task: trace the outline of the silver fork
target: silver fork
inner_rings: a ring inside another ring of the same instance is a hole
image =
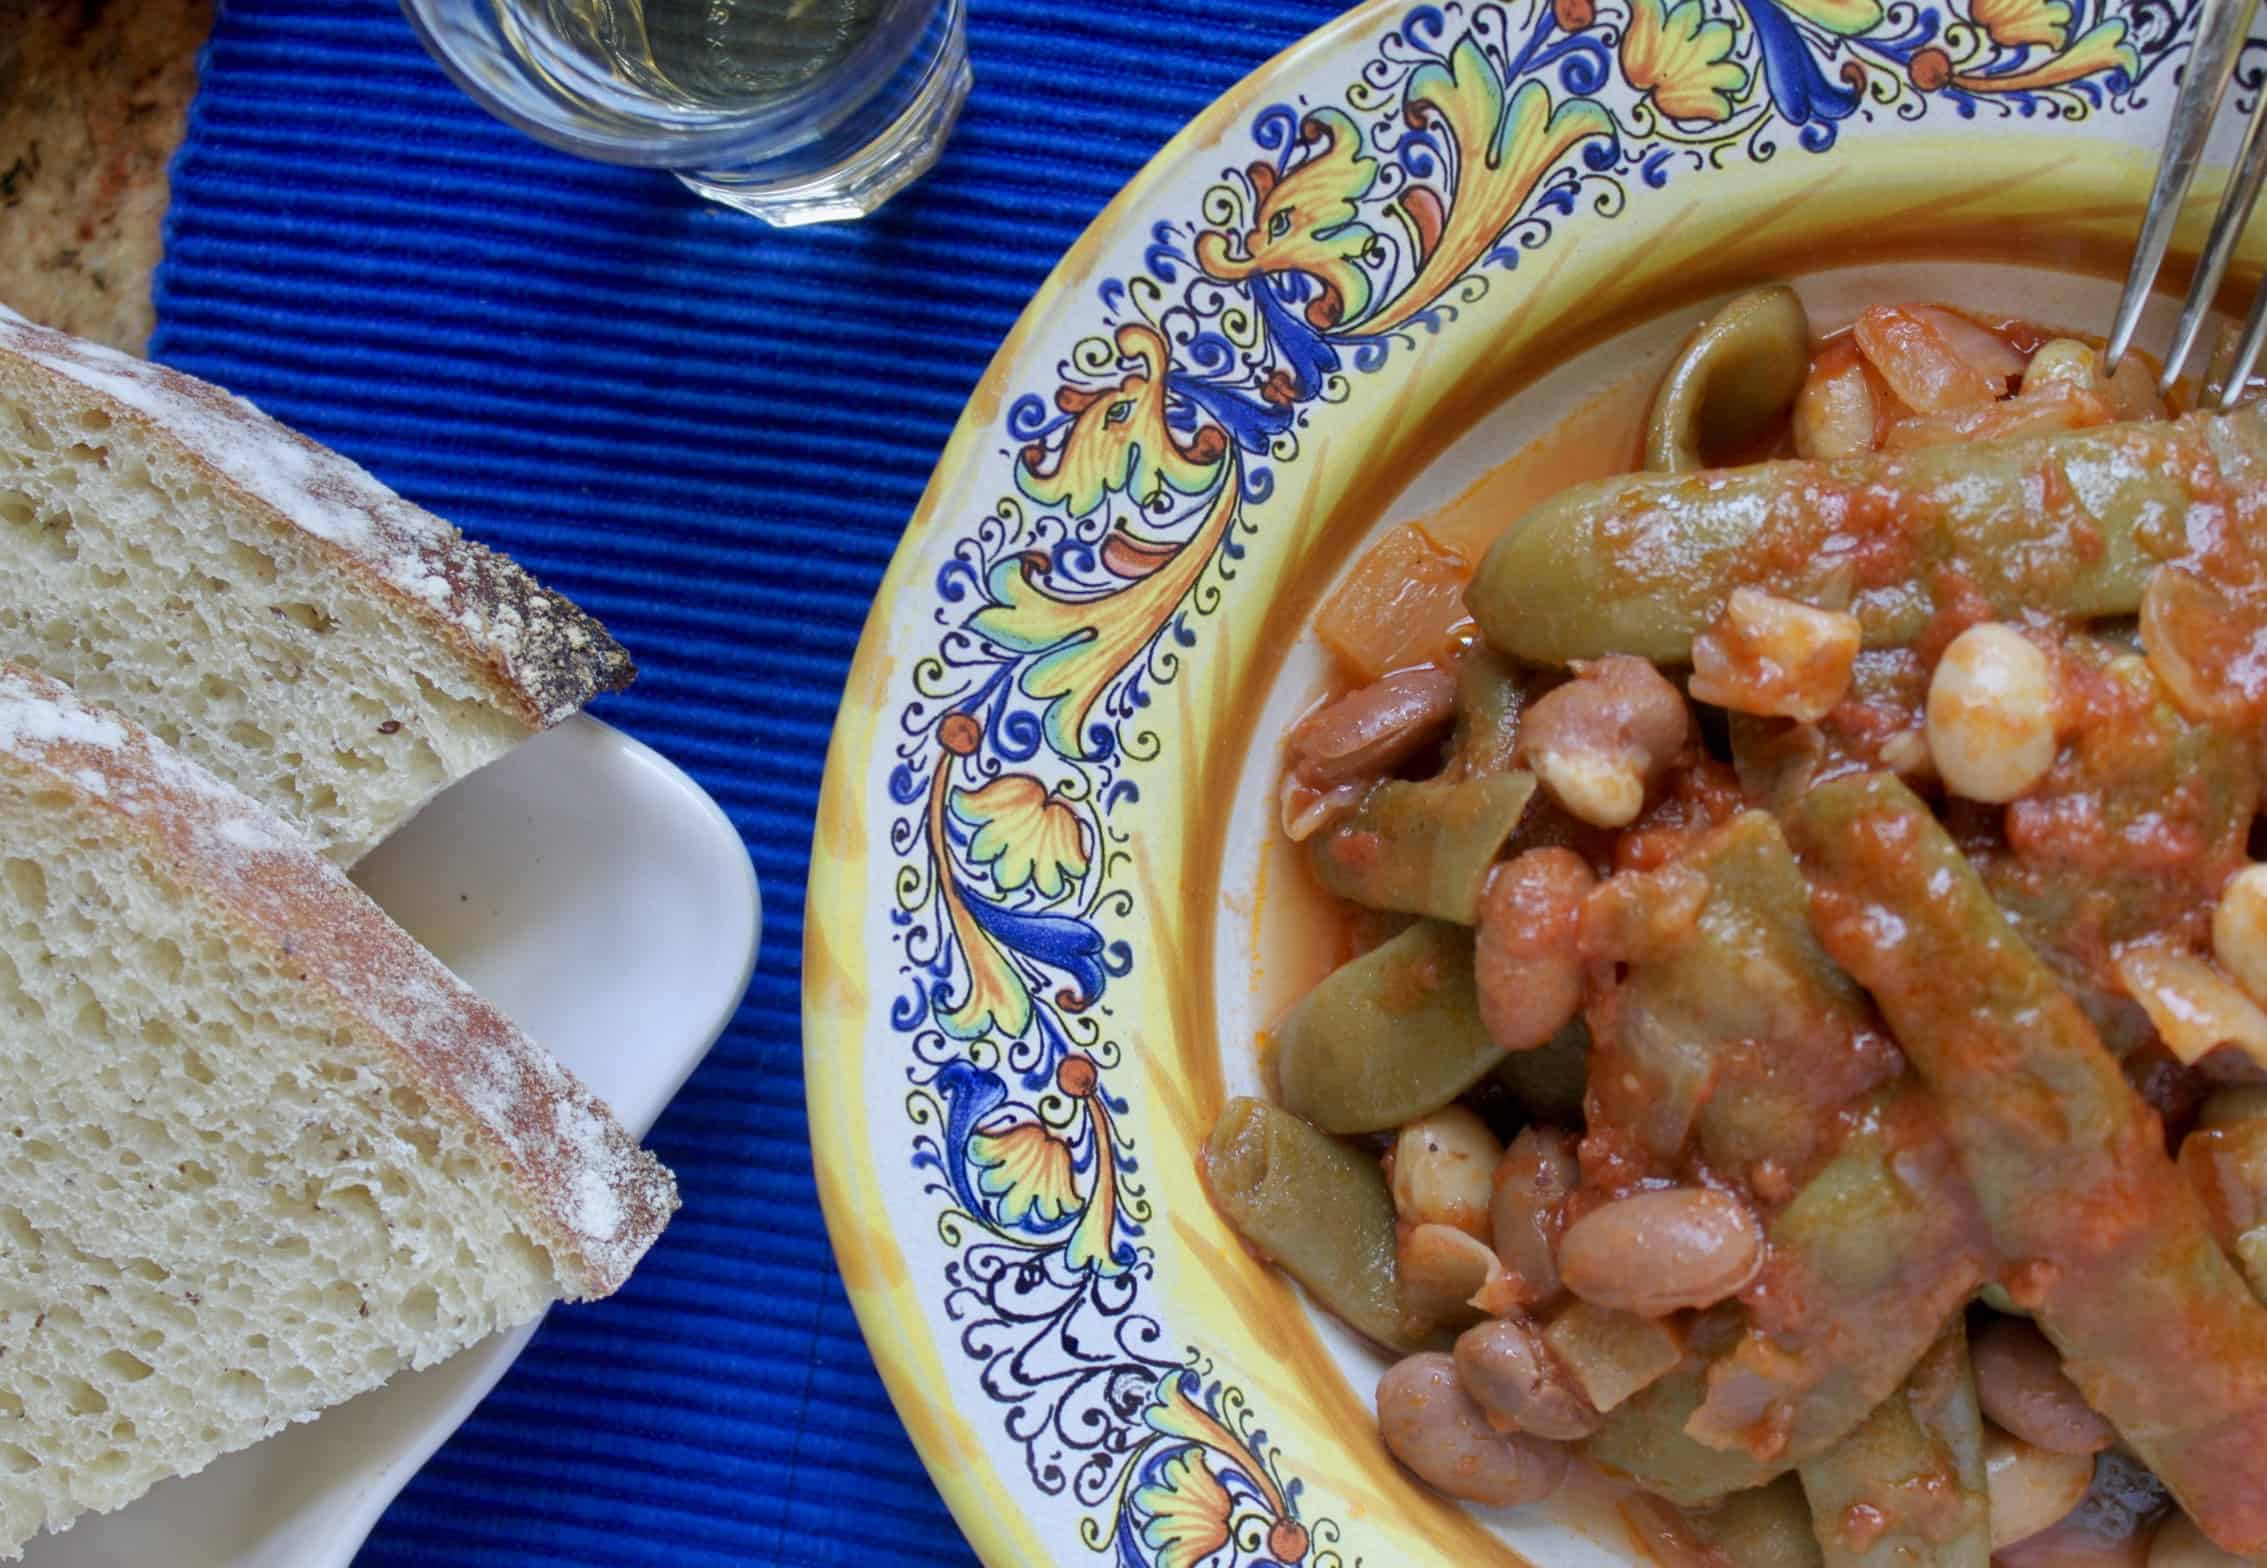
[[[2114,370],[2131,343],[2235,69],[2259,0],[2201,0],[2197,38],[2178,88],[2151,195],[2104,356],[2105,369]],[[2246,127],[2235,169],[2210,229],[2163,364],[2159,391],[2169,392],[2196,345],[2229,264],[2267,178],[2267,91],[2263,91]],[[2250,306],[2231,358],[2216,364],[2207,397],[2225,411],[2245,386],[2267,340],[2267,283],[2263,283]]]

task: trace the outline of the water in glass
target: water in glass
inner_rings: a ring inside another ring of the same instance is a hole
[[[690,108],[732,109],[761,106],[797,90],[849,55],[872,30],[879,10],[876,0],[532,0],[526,25],[548,26],[560,40],[606,66],[637,87]]]
[[[783,224],[856,216],[873,208],[933,163],[968,91],[963,0],[402,0],[429,49],[468,92],[501,117],[556,145],[602,159],[667,167],[703,194]]]

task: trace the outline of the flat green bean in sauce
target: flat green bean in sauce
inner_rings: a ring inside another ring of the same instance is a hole
[[[1810,324],[1796,291],[1782,285],[1742,294],[1705,323],[1664,379],[1647,419],[1645,467],[1659,473],[1685,473],[1731,459],[1770,438],[1783,424],[1807,376]]]
[[[2222,499],[2227,483],[2220,459],[2267,454],[2267,415],[2247,410],[1816,463],[1781,462],[1740,469],[1600,481],[1565,493],[1514,524],[1484,557],[1469,594],[1469,606],[1491,644],[1517,658],[1548,666],[1620,652],[1680,664],[1739,584],[1815,605],[1846,601],[1874,646],[1919,640],[1942,609],[1972,598],[1988,616],[2037,611],[2076,618],[2134,614],[2153,568],[2181,545],[2144,526]]]
[[[1957,1323],[1933,1344],[1896,1393],[1881,1402],[1853,1432],[1798,1471],[1826,1568],[1987,1568],[1990,1557],[1990,1522],[1982,1446],[1982,1419],[1963,1328]]]
[[[2254,867],[2267,743],[2267,411],[2171,417],[2136,360],[2109,377],[2085,342],[1924,305],[1870,307],[1849,332],[1806,347],[1801,300],[1777,287],[1726,304],[1688,344],[1654,398],[1646,473],[1583,483],[1515,518],[1488,548],[1466,508],[1429,553],[1402,527],[1325,604],[1318,638],[1347,674],[1286,742],[1282,821],[1360,951],[1273,1024],[1279,1108],[1232,1103],[1205,1158],[1221,1212],[1330,1310],[1403,1359],[1376,1386],[1389,1451],[1438,1490],[1488,1506],[1543,1504],[1578,1460],[1640,1489],[1631,1545],[1682,1568],[2064,1568],[2170,1519],[2150,1568],[2203,1568],[2211,1550],[2267,1554],[2267,866]],[[1423,556],[1428,591],[1397,593],[1391,562]],[[1447,598],[1461,559],[1477,559],[1461,620]]]
[[[1997,902],[2094,1014],[2102,994],[2116,992],[2115,954],[2141,937],[2203,945],[2219,890],[2245,864],[2249,828],[2260,807],[2257,745],[2226,724],[2198,722],[2183,714],[2144,657],[2083,633],[2063,639],[2058,650],[2065,704],[2086,714],[2047,775],[2006,813],[2003,844],[1972,856]]]
[[[1825,1560],[1800,1480],[1790,1474],[1767,1485],[1733,1494],[1712,1509],[1693,1511],[1684,1522],[1705,1551],[1719,1556],[1735,1568],[1822,1568]]]
[[[1806,884],[1776,822],[1764,812],[1746,812],[1702,838],[1673,863],[1678,874],[1697,879],[1698,911],[1657,946],[1628,960],[1623,982],[1606,990],[1589,1015],[1595,1046],[1585,1170],[1612,1184],[1625,1166],[1640,1180],[1704,1170],[1749,1184],[1757,1174],[1790,1193],[1830,1151],[1838,1135],[1831,1112],[1902,1071],[1897,1051],[1873,1025],[1862,995],[1819,947],[1808,925]]]
[[[1457,716],[1448,749],[1448,773],[1459,778],[1481,778],[1514,770],[1522,715],[1542,681],[1481,642],[1466,650],[1457,669]]]
[[[1554,1126],[1573,1126],[1581,1123],[1588,1082],[1591,1039],[1587,1025],[1576,1017],[1538,1049],[1505,1054],[1493,1073],[1494,1080],[1507,1092],[1525,1121]]]
[[[2164,1153],[2162,1131],[2070,996],[2005,918],[1974,869],[1920,798],[1891,777],[1874,773],[1825,784],[1804,797],[1791,817],[1792,835],[1816,882],[1815,912],[1825,944],[1867,988],[1945,1109],[1946,1124],[2001,1254],[2011,1262],[2010,1290],[2062,1352],[2069,1375],[2216,1542],[2243,1555],[2267,1552],[2267,1315],[2213,1239],[2203,1209]],[[2209,1347],[2209,1358],[2167,1355],[2166,1345]]]
[[[1719,1307],[1699,1316],[1689,1328],[1685,1355],[1675,1368],[1644,1386],[1606,1413],[1602,1425],[1579,1445],[1585,1456],[1610,1474],[1627,1479],[1648,1492],[1680,1506],[1705,1508],[1750,1488],[1761,1486],[1792,1469],[1792,1461],[1759,1458],[1748,1451],[1713,1448],[1690,1437],[1686,1427],[1705,1397],[1708,1365],[1738,1331],[1737,1312]]]
[[[1990,1275],[1994,1260],[1978,1212],[1931,1095],[1909,1078],[1845,1113],[1845,1138],[1834,1156],[1770,1222],[1768,1253],[1741,1336],[1709,1369],[1706,1398],[1690,1422],[1692,1434],[1703,1442],[1801,1462],[1833,1446],[1897,1389],[1973,1291]]]
[[[1261,1100],[1241,1099],[1228,1103],[1207,1142],[1201,1166],[1214,1203],[1244,1237],[1316,1296],[1332,1313],[1380,1344],[1405,1353],[1438,1344],[1438,1335],[1404,1308],[1398,1284],[1394,1205],[1376,1161]]]
[[[1480,1021],[1473,977],[1471,934],[1456,926],[1425,920],[1331,974],[1292,1009],[1277,1026],[1275,1068],[1284,1107],[1327,1132],[1348,1134],[1395,1128],[1455,1100],[1499,1063],[1502,1054]]]
[[[1307,840],[1311,864],[1318,880],[1331,893],[1367,908],[1414,914],[1463,925],[1476,924],[1482,891],[1502,849],[1511,841],[1534,796],[1534,778],[1525,772],[1511,771],[1470,778],[1415,781],[1385,780],[1372,787],[1356,810]]]

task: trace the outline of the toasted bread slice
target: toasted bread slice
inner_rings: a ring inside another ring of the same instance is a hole
[[[0,308],[0,658],[64,679],[89,700],[118,711],[303,829],[331,859],[350,865],[443,787],[634,676],[631,660],[599,624],[516,566],[394,494],[363,470],[206,382],[41,328]]]
[[[0,1557],[14,1557],[33,1534],[130,1501],[149,1487],[538,1314],[554,1299],[601,1296],[619,1285],[677,1206],[673,1180],[575,1079],[408,936],[293,829],[147,734],[43,677],[0,667]]]

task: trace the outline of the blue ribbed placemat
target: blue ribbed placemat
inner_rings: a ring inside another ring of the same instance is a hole
[[[802,1087],[799,954],[813,813],[831,721],[870,596],[970,387],[1027,297],[1094,212],[1180,125],[1239,76],[1340,9],[1327,0],[972,0],[976,90],[943,165],[872,221],[788,235],[695,202],[663,176],[580,163],[521,139],[456,94],[387,0],[238,0],[224,4],[174,182],[156,356],[241,391],[526,564],[602,616],[641,659],[640,683],[597,709],[690,769],[740,824],[765,885],[766,929],[756,981],[731,1030],[652,1136],[680,1178],[686,1207],[625,1291],[609,1304],[554,1314],[522,1362],[385,1516],[362,1563],[962,1564],[972,1560],[891,1411],[834,1274],[811,1183]]]

